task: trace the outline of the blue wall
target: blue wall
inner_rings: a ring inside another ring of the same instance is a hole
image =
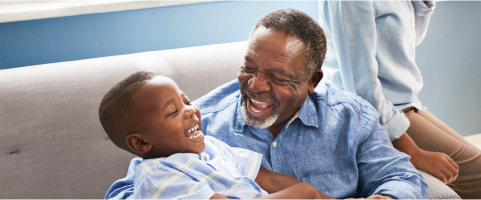
[[[212,2],[126,11],[75,16],[6,23],[0,23],[0,68],[9,68],[57,62],[141,52],[231,42],[243,41],[248,39],[248,35],[255,22],[268,12],[280,8],[294,8],[305,12],[317,20],[317,1],[282,1],[278,2],[272,1],[263,2],[253,1],[229,1],[227,2]]]
[[[417,62],[422,73],[425,86],[419,95],[419,98],[428,109],[431,112],[452,128],[462,135],[467,135],[477,133],[481,133],[481,107],[479,102],[481,102],[481,39],[479,35],[481,32],[481,2],[457,2],[442,2],[438,3],[431,20],[428,32],[426,38],[417,49]]]
[[[262,16],[271,10],[290,7],[304,11],[317,20],[317,1],[294,2],[290,1],[268,1],[264,2],[252,1],[229,1],[204,3],[126,11],[6,23],[0,23],[0,68],[8,68],[123,54],[231,42],[248,40],[248,35],[255,22]],[[424,105],[434,114],[462,135],[481,133],[481,107],[477,105],[481,98],[481,57],[478,49],[481,45],[481,40],[478,35],[481,31],[481,24],[478,19],[481,19],[481,2],[439,2],[435,10],[426,39],[417,49],[417,61],[424,77],[425,86],[419,96]]]

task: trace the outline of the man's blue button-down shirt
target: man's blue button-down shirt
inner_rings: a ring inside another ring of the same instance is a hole
[[[248,149],[263,154],[262,166],[272,171],[288,175],[310,184],[326,194],[335,198],[360,197],[367,197],[374,194],[382,194],[404,199],[428,198],[427,186],[422,177],[409,161],[409,156],[396,150],[392,146],[385,127],[379,124],[379,114],[368,102],[353,94],[341,90],[329,83],[321,83],[314,93],[309,95],[300,109],[298,116],[275,137],[266,129],[260,130],[246,125],[240,112],[241,100],[238,80],[227,83],[193,102],[201,110],[203,132],[225,142],[230,146]],[[133,174],[129,174],[126,178],[116,181],[107,194],[106,198],[125,197],[130,195],[130,190],[123,191],[117,189],[116,185],[124,188],[130,184]]]

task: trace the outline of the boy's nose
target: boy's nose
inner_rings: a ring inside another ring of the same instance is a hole
[[[192,106],[186,105],[185,112],[185,117],[188,118],[193,117],[195,115],[196,109]]]

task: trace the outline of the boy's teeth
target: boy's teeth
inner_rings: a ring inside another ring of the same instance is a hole
[[[189,130],[188,129],[188,133],[192,132],[198,129],[199,127],[199,125],[197,125],[194,127]]]
[[[187,137],[186,138],[190,139],[194,139],[199,137],[204,134],[200,131],[198,131],[197,134]]]

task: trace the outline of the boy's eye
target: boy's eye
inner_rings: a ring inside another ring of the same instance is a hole
[[[167,117],[173,115],[174,115],[178,112],[177,108],[175,111],[167,115]]]

